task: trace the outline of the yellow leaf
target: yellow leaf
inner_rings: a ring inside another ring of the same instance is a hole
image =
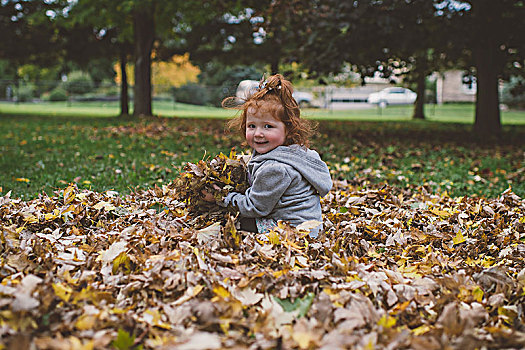
[[[367,253],[367,255],[373,258],[380,258],[381,256],[382,255],[378,253],[374,250],[376,249],[370,249]]]
[[[131,261],[128,256],[125,252],[122,252],[121,254],[117,256],[113,262],[112,274],[116,274],[118,270],[118,269],[122,264],[127,272],[130,272],[131,266]]]
[[[96,205],[95,204],[93,208],[97,210],[104,209],[107,211],[115,210],[116,208],[115,206],[108,202],[104,201],[100,201]]]
[[[404,277],[411,278],[420,278],[423,276],[419,273],[418,272],[418,266],[409,264],[405,267],[401,266],[398,268],[398,271],[402,273]]]
[[[94,344],[93,340],[84,340],[83,343],[80,339],[73,336],[71,336],[66,339],[69,341],[70,345],[70,349],[77,350],[93,350],[94,348]]]
[[[233,217],[229,215],[226,223],[224,227],[224,234],[226,239],[231,240],[233,237],[233,242],[232,242],[235,246],[239,246],[241,241],[241,236],[239,232],[237,230],[234,223]]]
[[[95,296],[95,294],[91,288],[91,286],[86,287],[88,288],[83,288],[80,292],[76,293],[75,297],[74,297],[72,302],[75,304],[79,301],[84,300],[93,300]]]
[[[75,327],[79,330],[86,330],[94,328],[95,325],[97,320],[97,316],[95,315],[81,315],[77,320],[75,323]]]
[[[153,326],[159,327],[165,329],[171,329],[171,325],[163,322],[162,323],[161,314],[159,310],[153,309],[148,309],[143,313],[142,320]]]
[[[222,176],[218,179],[223,182],[227,185],[228,185],[232,183],[231,176],[231,171],[227,173],[227,176]]]
[[[44,218],[46,221],[53,220],[59,216],[60,214],[59,210],[58,209],[54,209],[52,213],[48,213],[44,214]]]
[[[115,308],[108,311],[112,314],[125,314],[129,312],[131,310],[125,309]]]
[[[76,195],[74,190],[74,186],[73,185],[69,185],[64,191],[63,197],[64,201],[65,206],[66,205],[70,203],[74,200]]]
[[[481,302],[483,298],[484,293],[482,289],[479,287],[475,287],[472,292],[472,294],[474,298],[477,302]]]
[[[287,273],[290,270],[284,269],[286,270],[281,270],[272,272],[272,275],[276,278],[278,278]]]
[[[230,320],[225,319],[221,319],[221,321],[219,325],[224,334],[226,334],[227,336],[230,326]]]
[[[382,326],[384,328],[390,328],[396,325],[396,320],[395,318],[388,315],[389,314],[384,314],[378,322],[378,326]]]
[[[476,214],[479,213],[480,213],[481,209],[481,199],[478,204],[475,205],[472,211],[472,212]]]
[[[339,296],[339,294],[334,292],[332,289],[328,288],[324,288],[323,291],[325,293],[330,296],[336,295]]]
[[[280,240],[279,236],[275,231],[271,230],[268,234],[267,238],[268,236],[269,241],[272,245],[276,245],[280,244]]]
[[[423,325],[416,328],[412,329],[412,333],[413,332],[415,336],[418,336],[426,333],[430,331],[432,329],[427,325]]]
[[[333,304],[335,307],[340,308],[344,308],[344,306],[341,302],[337,301],[334,301]]]
[[[24,216],[24,221],[26,221],[28,223],[38,223],[39,221],[37,217],[33,215],[29,215],[25,217]]]
[[[312,340],[312,336],[311,333],[307,332],[293,332],[292,337],[295,342],[299,345],[299,348],[303,349],[307,349],[309,345]]]
[[[61,209],[61,215],[70,215],[71,212],[74,212],[75,208],[76,209],[75,205],[70,205],[66,208]]]
[[[101,261],[105,263],[111,263],[120,255],[127,250],[127,244],[129,244],[125,241],[119,241],[111,244],[111,246],[106,250],[101,251],[98,256],[96,260]]]
[[[505,306],[498,307],[498,316],[506,323],[510,325],[514,324],[515,319],[518,315],[518,310],[516,306],[514,305],[503,305]]]
[[[73,292],[72,288],[61,283],[53,283],[52,286],[56,295],[61,299],[64,301],[68,302]]]
[[[231,296],[230,292],[223,287],[222,286],[218,286],[213,288],[213,292],[218,296],[219,296],[223,298],[227,298]]]
[[[400,303],[396,304],[396,305],[391,311],[392,314],[397,314],[404,311],[410,304],[412,302],[411,300],[407,300],[407,301]]]
[[[437,209],[432,209],[431,212],[441,217],[446,218],[450,216],[450,213],[446,211]]]
[[[466,240],[461,231],[458,231],[458,232],[455,237],[454,237],[452,241],[453,241],[453,245],[456,245],[465,242]]]

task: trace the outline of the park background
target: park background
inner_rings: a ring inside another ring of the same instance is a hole
[[[524,296],[525,94],[525,4],[520,0],[249,1],[81,0],[0,1],[0,246],[0,348],[193,348],[257,347],[262,348],[462,348],[489,347],[522,348],[525,343],[523,303]],[[347,110],[324,104],[303,107],[301,115],[319,123],[311,144],[328,164],[336,186],[323,202],[326,232],[317,242],[307,240],[299,231],[283,226],[267,237],[243,235],[232,228],[232,217],[196,222],[177,198],[176,180],[182,172],[195,177],[187,163],[203,164],[220,154],[249,152],[239,135],[226,129],[226,122],[237,112],[219,107],[222,98],[234,95],[240,81],[279,72],[292,81],[298,91],[309,92],[322,101],[342,90],[350,96]],[[417,92],[415,104],[383,107],[365,104],[362,92],[399,85]],[[457,78],[453,93],[443,94],[442,86],[451,75]]]

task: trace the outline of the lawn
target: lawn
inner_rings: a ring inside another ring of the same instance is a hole
[[[0,103],[0,114],[20,115],[51,116],[78,117],[76,116],[109,117],[113,117],[118,115],[120,111],[118,102],[52,102],[30,103],[22,103],[18,104],[12,103]],[[231,111],[225,110],[221,108],[191,105],[166,101],[153,101],[153,114],[160,116],[167,116],[203,118],[226,118],[231,115]]]
[[[81,188],[90,188],[97,191],[114,190],[126,194],[133,188],[147,188],[172,181],[186,162],[193,162],[222,152],[227,153],[234,146],[238,152],[245,151],[238,136],[226,132],[223,115],[211,113],[217,118],[205,119],[189,117],[212,109],[204,108],[187,111],[186,118],[145,118],[138,120],[111,117],[21,116],[4,115],[0,120],[0,150],[2,154],[0,162],[0,193],[11,191],[13,196],[32,199],[42,191],[50,193],[75,181]],[[424,186],[430,191],[445,192],[455,196],[471,195],[496,196],[510,186],[520,197],[525,195],[523,147],[525,138],[525,126],[504,126],[504,136],[500,141],[478,142],[469,135],[470,126],[461,122],[445,123],[430,121],[345,121],[334,112],[334,119],[320,119],[318,134],[312,141],[329,165],[335,179],[346,179],[362,186],[385,183],[401,187]]]
[[[42,103],[0,103],[0,115],[5,114],[13,115],[58,116],[70,117],[75,116],[87,116],[110,117],[117,116],[120,110],[118,102],[44,102]],[[413,108],[410,104],[403,106],[392,106],[382,109],[376,107],[362,108],[357,108],[346,110],[312,109],[306,109],[301,112],[307,117],[322,120],[388,121],[407,121],[411,120]],[[199,118],[229,118],[234,112],[220,108],[213,107],[189,105],[175,102],[153,100],[153,114],[163,117]],[[474,104],[446,104],[444,105],[425,105],[426,120],[442,122],[472,124],[474,120]],[[503,124],[514,125],[525,125],[525,111],[505,110],[501,114]]]

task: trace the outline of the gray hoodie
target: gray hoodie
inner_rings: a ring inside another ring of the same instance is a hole
[[[243,194],[232,192],[224,199],[224,205],[232,204],[237,207],[242,216],[252,218],[270,218],[276,220],[284,220],[295,226],[309,220],[315,220],[322,221],[320,201],[320,197],[325,196],[332,187],[332,182],[327,165],[321,159],[317,152],[297,145],[280,146],[271,151],[264,154],[254,154],[248,163],[248,170],[251,187]]]

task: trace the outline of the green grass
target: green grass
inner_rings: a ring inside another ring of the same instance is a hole
[[[493,197],[510,187],[521,197],[525,197],[525,166],[524,162],[525,126],[504,126],[502,139],[480,140],[470,133],[470,125],[454,123],[443,123],[423,121],[393,122],[321,122],[320,129],[321,133],[316,143],[323,157],[329,164],[334,178],[345,179],[360,185],[375,183],[387,183],[400,187],[424,186],[429,192],[447,192],[454,196],[484,196]]]
[[[74,181],[80,188],[90,188],[97,191],[115,190],[126,194],[134,188],[146,188],[167,183],[175,178],[185,162],[195,162],[207,155],[213,156],[221,152],[228,152],[236,146],[238,152],[243,151],[240,137],[225,132],[225,120],[216,118],[142,118],[138,120],[130,118],[92,117],[0,116],[0,196],[11,190],[14,197],[33,198],[43,191],[50,193]],[[503,139],[490,141],[478,141],[470,135],[470,125],[458,123],[443,123],[428,121],[375,122],[320,120],[319,133],[311,142],[329,164],[334,179],[347,180],[359,186],[366,186],[385,183],[401,187],[425,186],[428,191],[447,192],[455,196],[467,195],[496,196],[510,186],[521,197],[525,196],[525,177],[524,154],[525,126],[505,126]]]
[[[16,104],[15,103],[0,103],[0,114],[19,115],[56,116],[72,117],[83,116],[113,117],[119,114],[119,102],[59,102],[25,103]],[[303,115],[314,119],[325,120],[390,121],[410,121],[414,107],[408,105],[404,106],[389,106],[384,109],[374,108],[343,110],[307,109],[302,111]],[[196,106],[166,101],[153,101],[153,114],[163,117],[198,118],[228,118],[235,114],[235,111],[214,107]],[[446,104],[444,105],[425,105],[425,112],[427,120],[451,123],[473,124],[474,120],[474,104]],[[502,124],[515,125],[525,125],[525,111],[506,110],[501,112]]]
[[[80,117],[95,117],[115,117],[120,113],[119,102],[53,102],[31,103],[0,103],[0,114],[19,115],[51,116]],[[186,104],[163,101],[154,101],[153,106],[153,113],[158,116],[165,117],[198,118],[227,118],[232,115],[232,111],[214,107],[188,105]]]
[[[364,109],[342,110],[307,109],[302,113],[309,117],[322,120],[345,120],[368,121],[408,121],[412,120],[413,106],[405,105],[401,106],[389,106],[383,110],[377,107]],[[427,121],[470,124],[474,124],[475,108],[474,104],[446,104],[442,105],[425,105],[425,116]],[[506,110],[501,112],[501,118],[502,124],[513,125],[525,125],[525,111]]]
[[[42,191],[50,192],[71,182],[76,182],[82,187],[103,191],[111,189],[124,193],[137,186],[144,188],[167,182],[174,178],[185,161],[195,161],[203,157],[205,153],[214,154],[231,147],[231,141],[221,134],[224,128],[222,120],[163,119],[155,118],[137,121],[126,119],[90,117],[65,118],[67,117],[3,116],[0,120],[0,132],[3,136],[0,141],[0,151],[2,155],[0,162],[0,184],[3,194],[12,189],[14,196],[26,198],[35,196]]]

